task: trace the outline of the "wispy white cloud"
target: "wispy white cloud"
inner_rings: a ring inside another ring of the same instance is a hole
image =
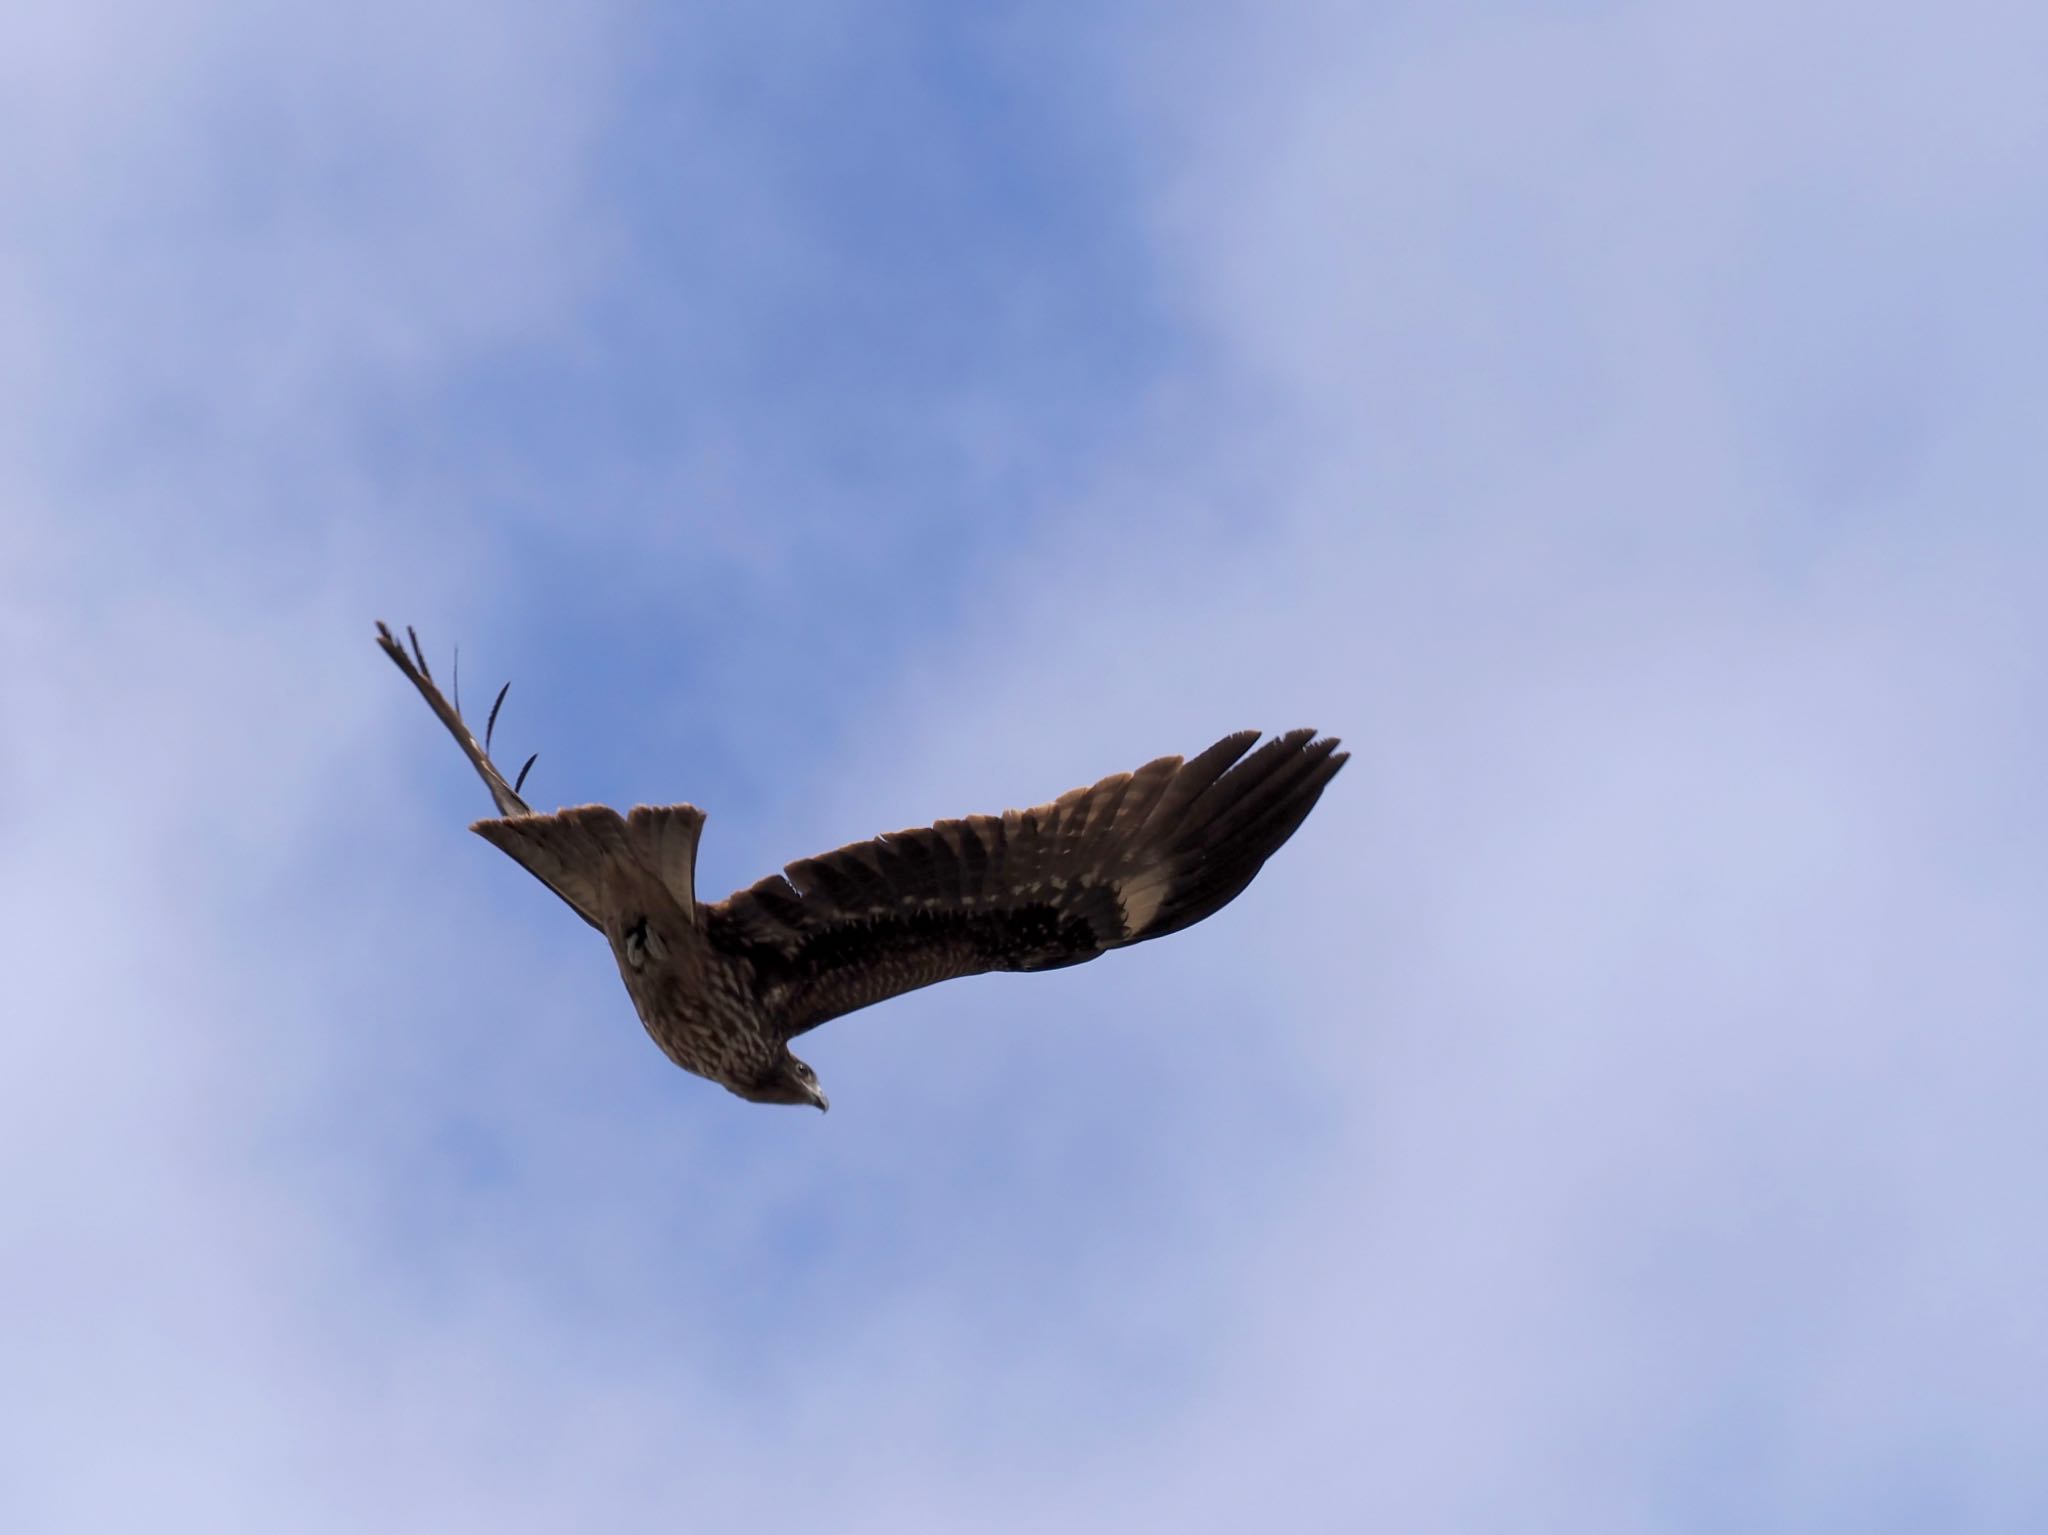
[[[2024,1103],[2048,1073],[2034,1021],[2048,976],[2023,934],[2039,919],[2043,844],[2029,804],[2044,752],[2038,460],[2011,404],[2040,397],[2039,295],[2021,255],[2048,225],[2023,169],[2048,125],[1978,15],[1823,25],[1746,13],[1622,13],[1485,24],[1328,12],[1298,27],[1250,13],[1153,79],[1169,178],[1159,217],[1192,319],[1214,338],[1233,419],[1182,422],[1187,472],[1156,473],[1154,530],[1178,530],[1188,500],[1246,519],[1228,558],[1138,552],[1110,579],[1064,578],[1031,640],[1142,658],[1107,714],[1126,723],[1156,696],[1143,674],[1178,669],[1191,699],[1346,700],[1362,758],[1291,863],[1297,896],[1348,913],[1339,942],[1258,950],[1271,1032],[1348,1093],[1323,1171],[1257,1244],[1263,1256],[1196,1431],[1128,1478],[1135,1503],[1233,1521],[1373,1519],[1411,1529],[1535,1521],[1598,1528],[2021,1522],[2048,1494],[2021,1447],[2042,1428],[2030,1303],[2048,1258],[2026,1220],[2042,1133]]]
[[[628,487],[702,468],[620,470],[590,531],[562,538],[506,490],[530,464],[469,415],[476,378],[603,325],[617,282],[654,280],[613,181],[645,17],[542,18],[453,5],[322,31],[237,13],[115,8],[9,22],[15,200],[37,214],[0,254],[5,420],[6,926],[16,1032],[0,1091],[6,1300],[27,1327],[8,1371],[0,1519],[27,1529],[157,1523],[528,1528],[660,1518],[871,1527],[1571,1524],[1574,1528],[2013,1527],[2040,1513],[2043,1246],[2026,1217],[2040,1159],[2043,692],[2035,285],[2025,255],[2048,222],[2027,175],[2048,124],[2025,82],[2029,18],[1618,11],[1519,19],[1226,8],[1084,42],[1152,241],[1141,303],[1172,303],[1177,364],[1085,476],[995,477],[1032,518],[875,592],[802,558],[717,600],[808,604],[888,643],[818,661],[860,729],[804,733],[819,614],[750,615],[763,646],[672,657],[525,628],[526,595],[601,568],[583,608],[647,609],[669,577],[588,551],[637,527]],[[513,652],[516,716],[565,798],[610,792],[598,719],[677,758],[650,786],[710,804],[709,885],[878,827],[1026,799],[1244,724],[1337,729],[1359,753],[1296,847],[1201,933],[1060,975],[941,987],[807,1040],[839,1107],[796,1123],[666,1073],[633,1027],[602,951],[454,823],[482,802],[366,641],[380,613]],[[678,172],[742,220],[739,249],[801,252],[814,199],[770,90],[728,101],[764,191],[738,155]],[[732,21],[693,35],[704,89],[768,67],[771,39]],[[1061,419],[980,377],[974,410],[1012,463],[1014,421]],[[818,520],[749,503],[763,569]],[[964,375],[933,365],[875,385],[906,410]],[[875,534],[908,550],[940,524],[917,508]],[[824,484],[838,446],[787,477]]]

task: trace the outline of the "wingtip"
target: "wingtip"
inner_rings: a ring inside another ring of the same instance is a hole
[[[1341,739],[1333,735],[1322,735],[1313,727],[1303,727],[1285,732],[1281,738],[1291,747],[1322,757],[1334,756],[1340,761],[1348,757],[1349,753],[1340,751]]]
[[[490,751],[494,734],[496,720],[509,689],[509,679],[500,689],[488,715],[484,747],[486,754]]]

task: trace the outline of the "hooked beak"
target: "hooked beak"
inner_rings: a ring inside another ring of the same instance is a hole
[[[812,1100],[817,1108],[822,1112],[829,1111],[829,1099],[821,1088],[812,1085],[810,1089]]]

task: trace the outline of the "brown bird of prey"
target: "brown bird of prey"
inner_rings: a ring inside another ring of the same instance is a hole
[[[470,828],[520,863],[606,937],[645,1030],[675,1064],[753,1102],[829,1107],[812,1069],[791,1053],[788,1041],[832,1018],[934,982],[985,972],[1053,970],[1189,927],[1232,901],[1301,823],[1346,758],[1333,739],[1291,730],[1248,753],[1259,732],[1233,733],[1190,760],[1167,756],[1026,810],[940,821],[805,858],[718,903],[698,899],[693,874],[704,813],[688,803],[618,812],[596,804],[536,815],[518,793],[533,760],[509,783],[487,754],[504,689],[499,690],[481,746],[435,683],[410,628],[411,654],[379,623],[378,642],[446,726],[488,787],[500,815]]]

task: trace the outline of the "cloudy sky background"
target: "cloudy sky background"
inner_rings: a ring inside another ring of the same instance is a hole
[[[0,912],[6,950],[0,1128],[0,1525],[11,1530],[777,1528],[2005,1531],[2048,1526],[2048,946],[2048,179],[2048,11],[2014,4],[1319,5],[524,5],[376,0],[351,8],[75,0],[0,14]],[[759,1110],[668,1068],[640,1034],[602,945],[464,826],[488,801],[369,638],[379,616],[461,649],[470,702],[514,678],[499,736],[539,803],[692,799],[712,813],[699,878],[714,893],[852,836],[1049,794],[1245,725],[1333,730],[1355,760],[1249,896],[1192,935],[1054,976],[954,983],[814,1035],[831,1116]]]

